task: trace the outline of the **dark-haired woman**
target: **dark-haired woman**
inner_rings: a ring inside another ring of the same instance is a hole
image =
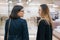
[[[46,4],[42,4],[41,6],[40,4],[39,12],[39,16],[40,14],[41,18],[38,24],[38,28],[37,35],[37,39],[35,40],[52,40],[52,28],[53,24],[52,26],[52,20],[49,13],[49,9],[47,5]]]
[[[20,17],[23,17],[24,13],[23,6],[22,6],[17,5],[13,7],[11,14],[9,18],[6,22],[5,27],[5,35],[4,40],[29,40],[29,36],[27,24],[26,20],[25,20]]]

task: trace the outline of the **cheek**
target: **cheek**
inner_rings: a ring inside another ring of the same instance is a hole
[[[25,13],[23,12],[19,13],[22,15]]]
[[[19,16],[23,16],[24,14],[25,13],[21,12],[20,11]]]
[[[42,10],[39,12],[42,13]]]

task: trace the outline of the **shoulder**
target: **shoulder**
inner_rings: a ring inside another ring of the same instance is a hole
[[[24,19],[20,19],[20,20],[23,26],[24,24],[24,26],[27,25],[27,21]]]
[[[45,19],[41,19],[39,23],[40,24],[41,23],[42,24],[46,24],[44,25],[48,24],[47,20]]]
[[[23,23],[27,21],[25,19],[21,19],[19,20]]]
[[[8,22],[10,20],[8,19],[5,21]]]

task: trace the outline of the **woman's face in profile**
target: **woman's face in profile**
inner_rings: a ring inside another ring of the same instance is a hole
[[[18,12],[18,16],[23,17],[24,15],[24,10],[22,8],[22,10]]]
[[[39,11],[38,12],[41,17],[42,10],[41,6],[40,8],[39,6]]]

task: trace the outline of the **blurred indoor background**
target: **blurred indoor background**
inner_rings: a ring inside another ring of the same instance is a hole
[[[36,36],[37,28],[37,17],[39,17],[38,13],[38,9],[41,4],[47,4],[50,10],[50,15],[52,18],[54,27],[53,28],[53,40],[60,40],[60,0],[0,0],[0,40],[3,40],[4,38],[4,32],[5,28],[4,30],[5,26],[6,18],[7,20],[9,16],[14,5],[20,5],[24,6],[24,9],[25,13],[23,18],[27,20],[29,31],[29,33],[30,37],[29,35],[30,39],[31,40],[35,40]],[[32,25],[32,26],[31,27],[31,25]]]

